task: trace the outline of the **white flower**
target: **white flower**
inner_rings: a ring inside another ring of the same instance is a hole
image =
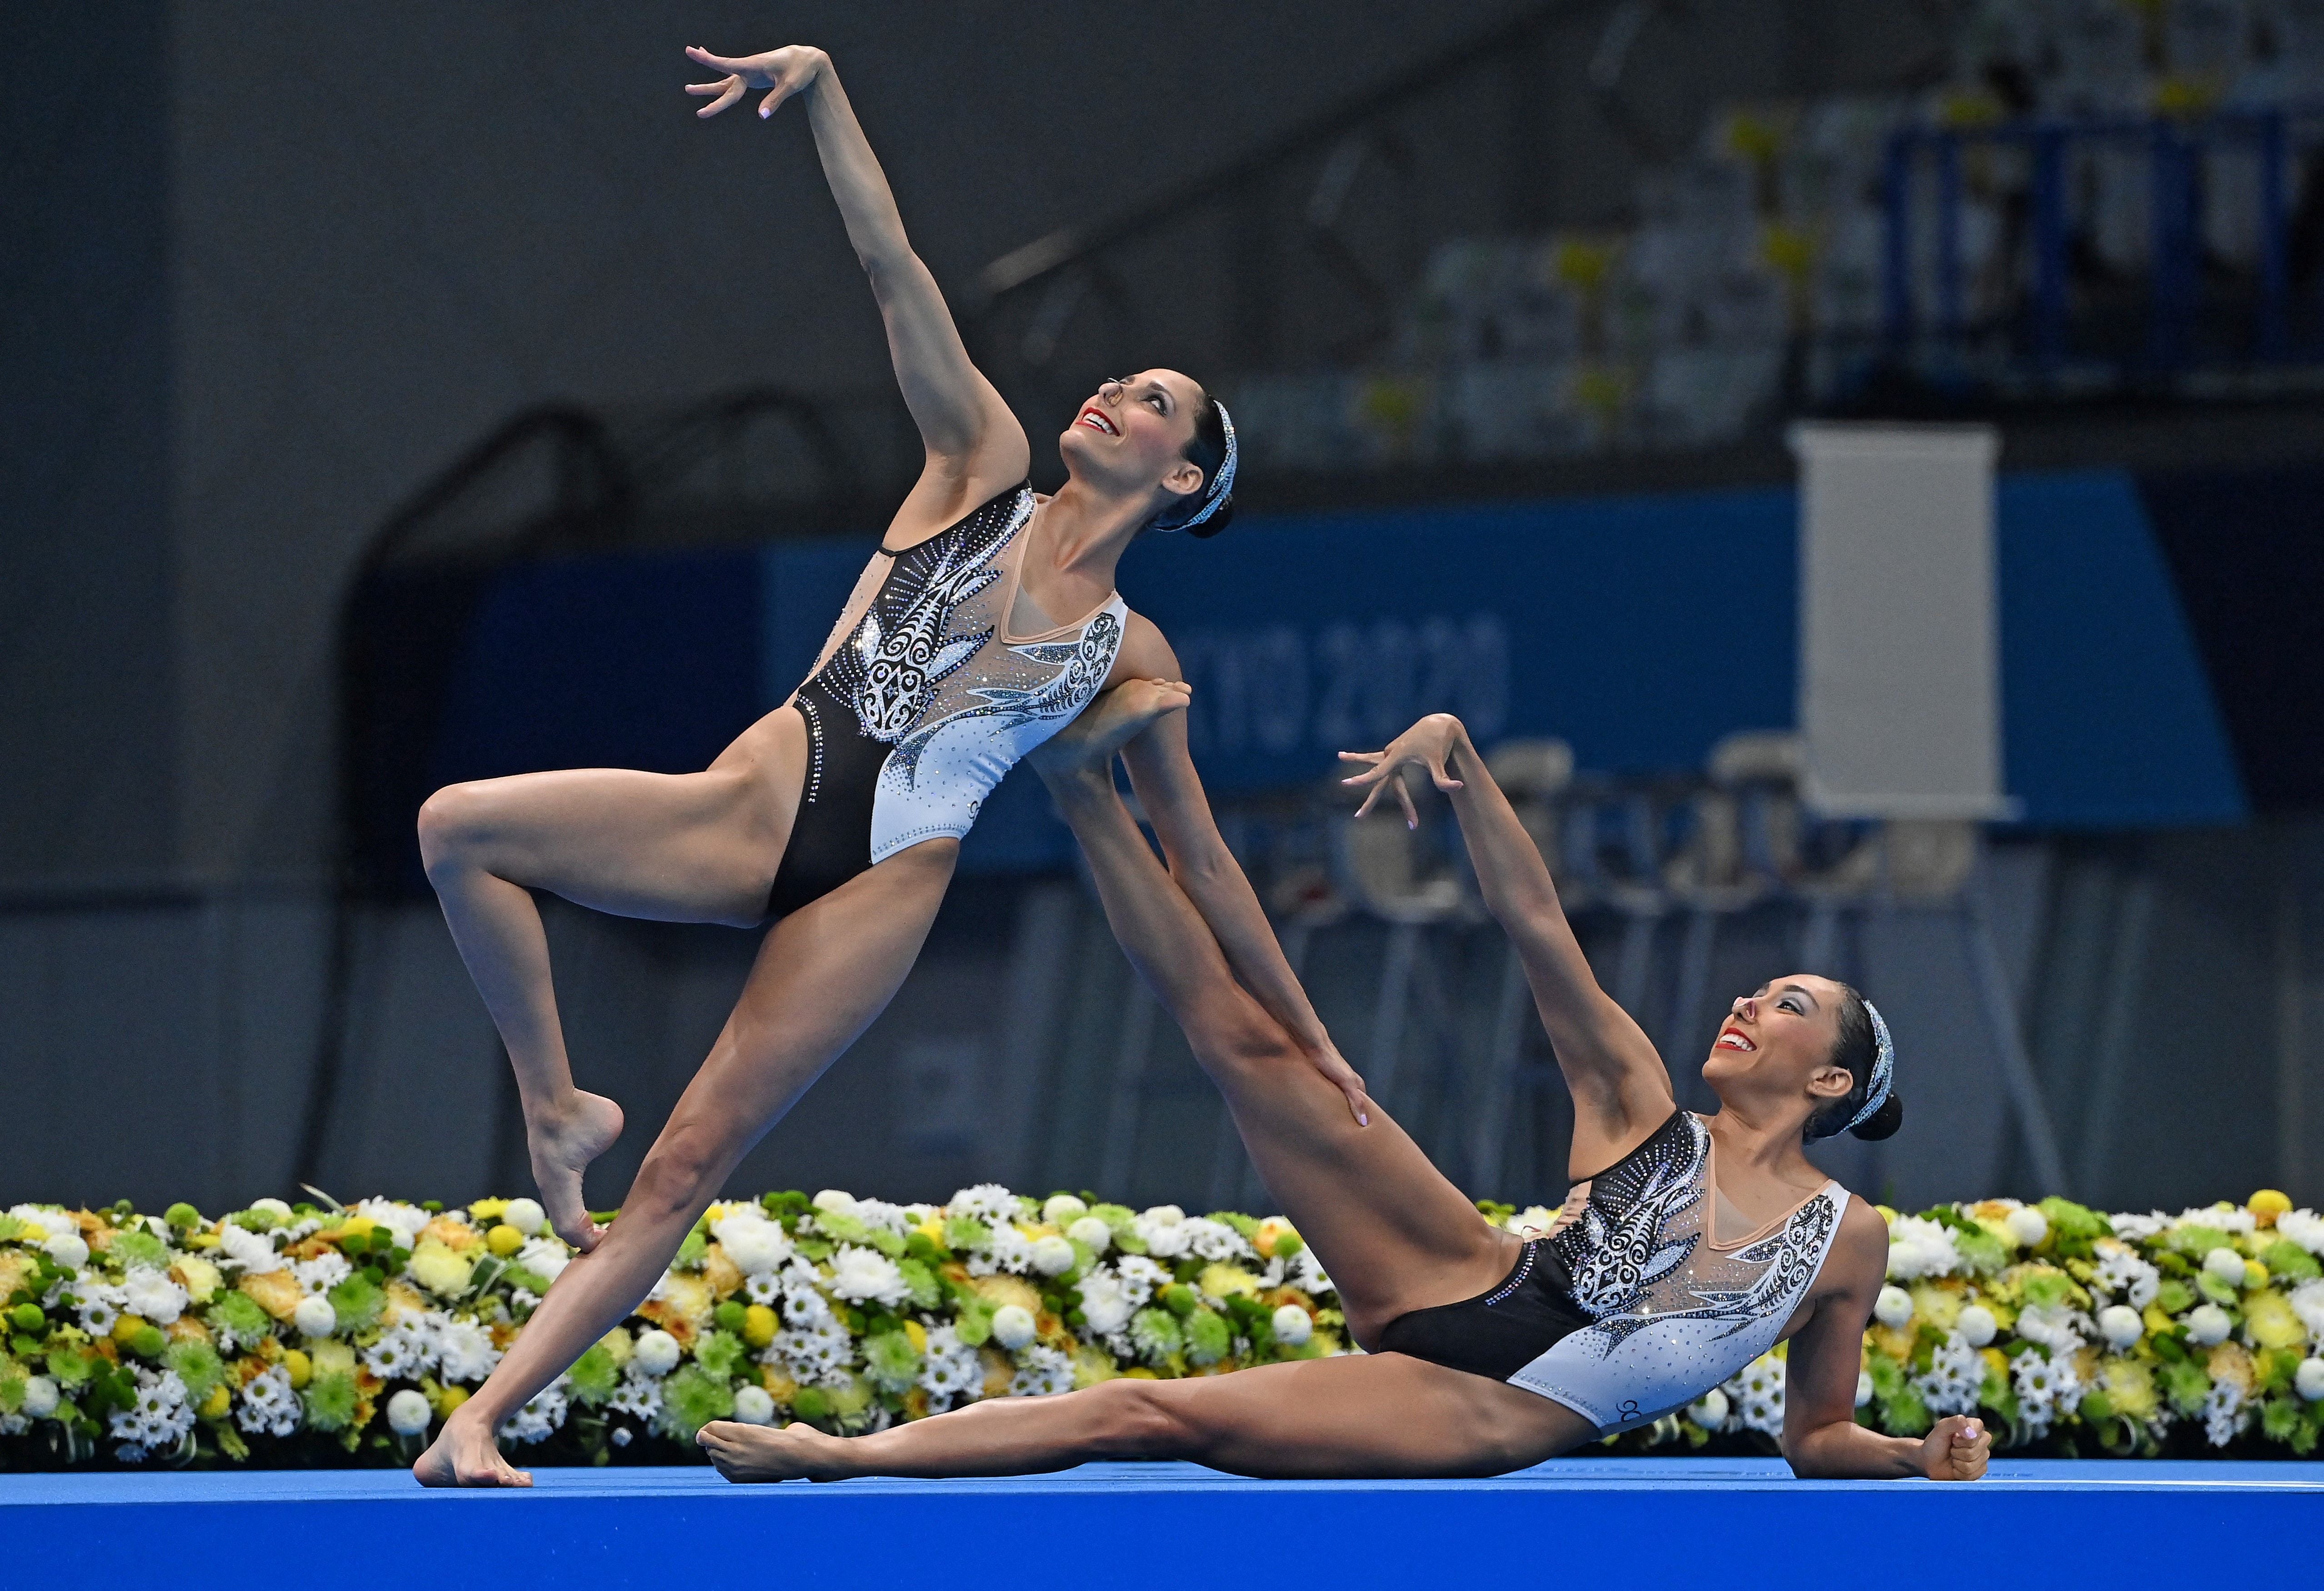
[[[981,1392],[984,1372],[976,1349],[960,1345],[954,1327],[945,1326],[930,1330],[918,1384],[928,1392],[932,1412],[945,1412],[957,1396],[965,1393],[973,1398]]]
[[[843,1244],[831,1258],[833,1275],[830,1287],[833,1296],[857,1303],[875,1300],[893,1307],[908,1298],[910,1290],[895,1263],[875,1250],[853,1244]]]
[[[948,1203],[947,1211],[951,1216],[976,1220],[991,1227],[1013,1223],[1019,1217],[1022,1207],[1018,1197],[999,1183],[986,1183],[957,1190]]]
[[[1544,1238],[1550,1235],[1561,1212],[1537,1204],[1509,1215],[1503,1223],[1506,1229],[1521,1237],[1531,1239]]]
[[[1180,1207],[1165,1205],[1150,1207],[1133,1219],[1133,1229],[1145,1244],[1149,1253],[1158,1259],[1175,1259],[1187,1252],[1191,1235],[1185,1229],[1185,1217]]]
[[[1768,1353],[1753,1361],[1724,1385],[1723,1389],[1743,1426],[1774,1437],[1781,1435],[1785,1401],[1786,1361]]]
[[[1978,1406],[1986,1367],[1980,1354],[1956,1331],[1933,1352],[1929,1371],[1914,1378],[1914,1383],[1930,1411],[1938,1415],[1974,1412]]]
[[[1857,1383],[1854,1406],[1859,1410],[1871,1403],[1876,1394],[1876,1388],[1874,1380],[1869,1371],[1860,1369]],[[1713,1394],[1720,1397],[1720,1408],[1723,1411],[1725,1405],[1723,1394],[1719,1394],[1714,1388]],[[1704,1423],[1698,1418],[1698,1423]]]
[[[1983,1348],[1993,1341],[1997,1330],[1997,1322],[1989,1309],[1979,1304],[1969,1304],[1960,1310],[1956,1322],[1956,1331],[1970,1347]]]
[[[2211,1207],[2185,1209],[2172,1224],[2175,1226],[2198,1226],[2240,1235],[2249,1234],[2256,1229],[2256,1216],[2247,1209],[2222,1203]]]
[[[2203,1269],[2207,1275],[2226,1285],[2239,1288],[2245,1285],[2247,1274],[2246,1260],[2235,1248],[2223,1246],[2212,1250],[2205,1256]]]
[[[118,1318],[123,1299],[123,1289],[110,1284],[82,1282],[75,1287],[78,1302],[78,1313],[82,1328],[96,1338],[109,1334]]]
[[[2190,1312],[2184,1319],[2190,1339],[2200,1345],[2208,1347],[2224,1341],[2232,1330],[2232,1322],[2227,1312],[2215,1304],[2206,1303]]]
[[[290,1222],[294,1213],[289,1205],[279,1198],[266,1197],[254,1200],[248,1207],[249,1213],[271,1215],[278,1225]]]
[[[636,1341],[632,1361],[643,1374],[656,1377],[666,1375],[676,1367],[681,1355],[680,1346],[674,1337],[664,1329],[653,1328],[640,1334]]]
[[[2025,1247],[2038,1246],[2049,1235],[2050,1227],[2046,1216],[2036,1207],[2022,1207],[2010,1212],[2005,1219],[2004,1225],[2010,1237],[2016,1244]]]
[[[551,1234],[533,1236],[521,1247],[513,1257],[515,1264],[554,1283],[572,1261],[572,1253],[565,1244]]]
[[[1120,1257],[1113,1264],[1112,1269],[1123,1290],[1125,1299],[1133,1309],[1146,1304],[1157,1289],[1168,1285],[1172,1279],[1172,1272],[1146,1256],[1127,1254]]]
[[[414,1390],[407,1388],[398,1392],[388,1400],[385,1413],[391,1429],[399,1435],[411,1436],[425,1432],[431,1422],[433,1412],[425,1396]]]
[[[2020,1312],[2015,1327],[2017,1336],[2049,1348],[2054,1356],[2068,1357],[2080,1349],[2083,1340],[2078,1329],[2086,1320],[2067,1304],[2029,1306]]]
[[[123,1307],[158,1326],[166,1326],[179,1319],[189,1300],[186,1289],[159,1270],[140,1267],[130,1270],[122,1285]]]
[[[503,1439],[519,1443],[526,1443],[543,1439],[561,1426],[567,1411],[567,1398],[560,1380],[540,1392],[521,1409],[502,1423],[498,1434]]]
[[[383,1333],[374,1345],[364,1351],[362,1357],[364,1366],[383,1380],[419,1380],[429,1369],[433,1335],[422,1321],[404,1320]]]
[[[911,1224],[905,1207],[875,1198],[858,1199],[853,1214],[857,1219],[872,1229],[888,1231],[901,1236]]]
[[[2045,1433],[2060,1409],[2070,1410],[2080,1399],[2082,1389],[2070,1364],[2034,1351],[2019,1355],[2013,1363],[2012,1378],[2028,1438],[2037,1438]]]
[[[1067,1227],[1088,1214],[1088,1205],[1083,1200],[1070,1193],[1059,1193],[1050,1197],[1042,1206],[1042,1216],[1045,1221],[1061,1227]]]
[[[501,1217],[503,1222],[528,1237],[539,1235],[547,1224],[544,1208],[530,1198],[519,1198],[509,1202]]]
[[[337,1328],[336,1309],[327,1299],[318,1296],[309,1296],[301,1300],[293,1312],[292,1324],[304,1335],[310,1337],[328,1337]]]
[[[2171,1220],[2159,1210],[2147,1215],[2119,1213],[2109,1216],[2108,1222],[2116,1236],[2126,1242],[2143,1241],[2154,1236],[2171,1226]]]
[[[770,1306],[776,1304],[781,1296],[781,1282],[778,1276],[770,1272],[746,1277],[742,1290],[749,1303]]]
[[[2134,1346],[2144,1333],[2144,1323],[2139,1312],[2126,1305],[2116,1304],[2102,1309],[2097,1317],[2096,1324],[2100,1334],[2111,1347],[2118,1352]]]
[[[1294,1304],[1285,1304],[1275,1309],[1270,1322],[1276,1340],[1284,1346],[1296,1347],[1307,1343],[1313,1336],[1314,1322],[1307,1311]]]
[[[1000,1272],[1021,1274],[1030,1266],[1033,1244],[1014,1224],[1003,1222],[991,1227],[990,1241],[983,1250],[972,1255],[967,1267],[973,1275],[991,1274]]]
[[[49,1237],[41,1246],[55,1263],[68,1271],[77,1271],[88,1261],[89,1251],[87,1243],[77,1233],[68,1232]]]
[[[1894,1328],[1900,1328],[1912,1319],[1914,1308],[1911,1295],[1903,1289],[1893,1285],[1885,1285],[1877,1296],[1874,1315],[1883,1324]]]
[[[2125,1244],[2110,1241],[2100,1244],[2093,1281],[2098,1290],[2107,1294],[2122,1293],[2132,1309],[2142,1309],[2153,1302],[2159,1290],[2160,1272]]]
[[[854,1340],[845,1326],[833,1318],[807,1328],[789,1328],[778,1332],[767,1353],[784,1365],[795,1380],[804,1383],[846,1384],[854,1355]]]
[[[2302,1359],[2295,1373],[2294,1381],[2295,1389],[2302,1399],[2311,1402],[2324,1401],[2324,1358],[2311,1356]],[[29,1394],[25,1409],[31,1412]]]
[[[1950,1231],[1932,1219],[1900,1215],[1891,1226],[1887,1273],[1892,1280],[1909,1281],[1953,1273],[1960,1266],[1960,1257]]]
[[[2324,1218],[2309,1207],[2279,1214],[2273,1228],[2281,1238],[2292,1243],[2311,1254],[2324,1256]]]
[[[240,1267],[247,1274],[254,1275],[272,1272],[284,1267],[284,1262],[275,1250],[272,1239],[267,1234],[253,1232],[229,1222],[223,1228],[219,1251],[225,1262]]]
[[[437,1329],[433,1345],[438,1356],[438,1378],[447,1383],[479,1381],[489,1374],[503,1355],[483,1327],[472,1321],[456,1320],[446,1322]]]
[[[1062,1236],[1051,1235],[1040,1237],[1032,1244],[1029,1257],[1030,1267],[1047,1276],[1058,1276],[1072,1269],[1077,1262],[1078,1257],[1071,1242]]]
[[[2224,1447],[2231,1441],[2245,1423],[2246,1401],[2242,1389],[2233,1381],[2224,1377],[2213,1383],[2204,1401],[2203,1412],[2207,1438],[2213,1447]]]
[[[334,1250],[326,1252],[311,1260],[290,1262],[288,1267],[305,1292],[310,1295],[324,1294],[353,1274],[353,1265],[340,1253]]]
[[[1716,1386],[1707,1392],[1688,1409],[1689,1417],[1698,1425],[1707,1429],[1717,1430],[1725,1423],[1729,1412],[1729,1401],[1725,1392]]]
[[[175,1448],[193,1427],[197,1411],[188,1404],[185,1384],[173,1371],[152,1372],[140,1366],[135,1373],[138,1388],[135,1401],[129,1410],[114,1411],[109,1419],[110,1433],[124,1445],[120,1456],[131,1462],[139,1462],[155,1448]],[[131,1448],[138,1449],[132,1458]]]
[[[1103,1265],[1098,1265],[1075,1284],[1082,1301],[1085,1334],[1101,1338],[1120,1330],[1128,1321],[1135,1308],[1127,1289],[1118,1276]]]
[[[659,1413],[662,1401],[662,1389],[659,1379],[643,1374],[633,1359],[624,1369],[622,1383],[609,1401],[609,1407],[616,1411],[629,1414],[642,1420],[651,1420]]]
[[[774,1418],[774,1400],[762,1385],[746,1384],[737,1389],[733,1396],[733,1419],[741,1423],[761,1426],[771,1424]]]
[[[33,1420],[44,1419],[54,1413],[60,1401],[60,1389],[54,1381],[44,1375],[32,1375],[25,1381],[22,1394],[21,1411],[26,1418]],[[2310,1361],[2320,1369],[2324,1369],[2324,1362]],[[2311,1396],[2324,1395],[2324,1391]]]
[[[1188,1245],[1196,1256],[1208,1261],[1221,1262],[1240,1258],[1256,1258],[1256,1251],[1231,1227],[1206,1217],[1194,1217],[1185,1221],[1179,1229],[1186,1234]]]
[[[1293,1257],[1288,1278],[1291,1283],[1312,1296],[1335,1291],[1335,1288],[1312,1247],[1307,1247]]]
[[[2302,1282],[2292,1292],[2289,1301],[2296,1315],[2307,1328],[2312,1341],[2320,1348],[2324,1348],[2324,1278]]]
[[[398,1245],[407,1249],[412,1247],[420,1233],[436,1217],[427,1211],[406,1202],[376,1198],[361,1200],[351,1211],[392,1231],[399,1240]],[[467,1220],[465,1212],[454,1212],[449,1218],[464,1223]]]
[[[236,1423],[244,1433],[288,1436],[297,1429],[300,1414],[300,1402],[292,1388],[288,1371],[278,1365],[260,1373],[241,1388],[236,1406]]]
[[[1009,1304],[996,1310],[991,1319],[991,1339],[1004,1350],[1013,1351],[1023,1348],[1034,1339],[1037,1327],[1034,1316],[1020,1305]]]
[[[1103,1254],[1113,1244],[1112,1228],[1101,1217],[1085,1215],[1074,1220],[1066,1226],[1065,1236],[1087,1247],[1095,1254]]]
[[[1009,1388],[1010,1396],[1039,1396],[1072,1391],[1074,1383],[1071,1358],[1059,1349],[1038,1346],[1027,1348],[1019,1357],[1019,1367]]]
[[[758,1277],[776,1271],[792,1256],[792,1244],[779,1224],[764,1218],[753,1205],[747,1216],[739,1210],[713,1226],[729,1261],[747,1277]]]
[[[816,1328],[832,1323],[833,1317],[829,1303],[817,1286],[818,1278],[814,1269],[802,1260],[795,1259],[782,1273],[782,1314],[788,1326],[802,1328]]]
[[[1137,1219],[1160,1226],[1181,1225],[1186,1218],[1183,1207],[1174,1205],[1160,1205],[1148,1207]]]
[[[857,1202],[853,1196],[842,1190],[826,1189],[817,1192],[810,1202],[814,1209],[845,1216],[853,1216],[857,1208]]]

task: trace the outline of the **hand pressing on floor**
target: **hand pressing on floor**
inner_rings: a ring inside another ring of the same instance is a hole
[[[1991,1450],[1991,1436],[1981,1421],[1972,1417],[1955,1415],[1941,1420],[1922,1442],[1923,1472],[1931,1479],[1970,1481],[1984,1477]]]
[[[721,1420],[701,1427],[696,1439],[724,1479],[740,1484],[771,1482],[793,1479],[832,1479],[827,1453],[819,1451],[836,1439],[802,1421],[774,1429]]]

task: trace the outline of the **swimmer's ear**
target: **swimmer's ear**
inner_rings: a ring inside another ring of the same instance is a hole
[[[1812,1096],[1822,1099],[1843,1098],[1854,1088],[1853,1074],[1845,1068],[1827,1066],[1822,1068],[1808,1081],[1807,1087]]]

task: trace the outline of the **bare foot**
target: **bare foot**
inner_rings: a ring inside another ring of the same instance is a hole
[[[840,1478],[841,1472],[830,1446],[839,1440],[803,1422],[794,1422],[779,1429],[733,1421],[715,1421],[701,1428],[696,1439],[724,1478],[736,1483],[772,1482],[800,1478],[825,1480]]]
[[[623,1113],[616,1103],[602,1096],[576,1091],[574,1102],[559,1120],[527,1121],[530,1164],[544,1210],[558,1235],[583,1253],[594,1250],[604,1230],[591,1219],[583,1193],[584,1169],[616,1141],[623,1128]]]
[[[1116,753],[1168,713],[1185,709],[1191,699],[1191,687],[1183,681],[1130,679],[1099,695],[1074,719],[1030,754],[1038,772],[1063,772],[1105,764]]]
[[[533,1475],[512,1466],[498,1453],[492,1431],[480,1420],[464,1420],[456,1411],[447,1421],[436,1439],[411,1466],[414,1478],[424,1487],[531,1487]]]

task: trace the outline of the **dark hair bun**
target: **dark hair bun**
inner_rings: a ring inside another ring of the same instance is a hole
[[[1216,535],[1227,528],[1232,517],[1233,510],[1231,495],[1204,521],[1198,524],[1187,526],[1186,532],[1194,538],[1204,539]]]
[[[1901,1094],[1892,1087],[1891,1091],[1879,1107],[1867,1120],[1849,1130],[1855,1138],[1867,1141],[1880,1141],[1893,1136],[1901,1127],[1904,1115]]]

